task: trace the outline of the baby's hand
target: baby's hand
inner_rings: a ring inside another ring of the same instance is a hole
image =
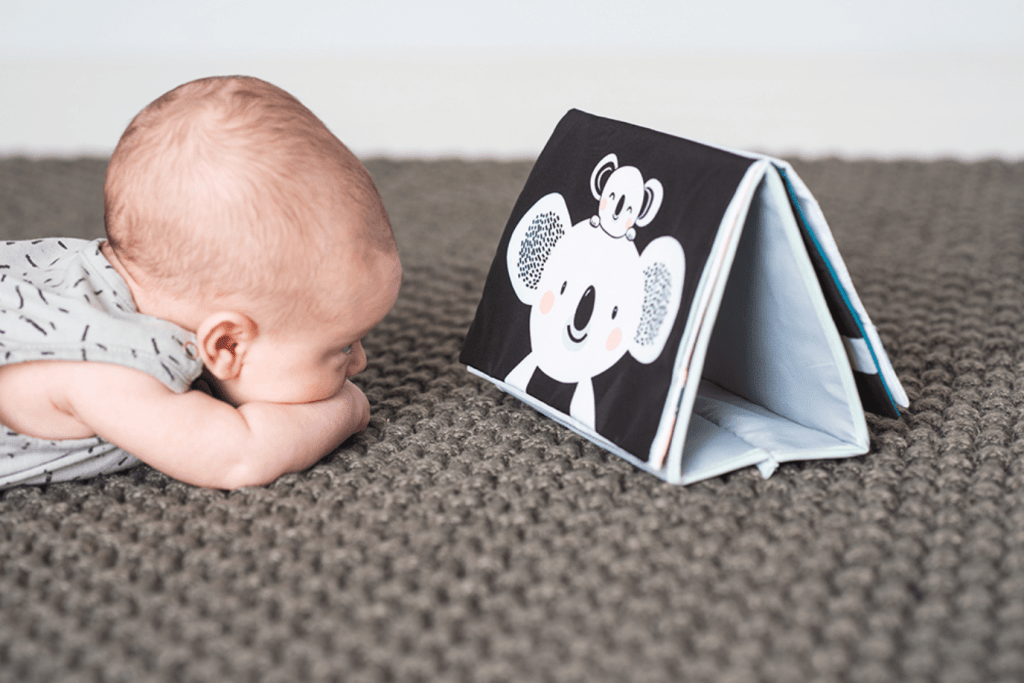
[[[352,434],[365,430],[369,423],[370,417],[370,409],[368,400],[363,392],[350,381],[346,381],[336,396],[325,400],[330,401],[338,400],[343,403],[345,407],[343,414],[349,417]]]

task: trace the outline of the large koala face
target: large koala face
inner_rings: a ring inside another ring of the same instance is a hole
[[[512,234],[507,253],[508,273],[519,299],[532,307],[530,319],[531,347],[537,364],[549,377],[565,383],[576,383],[602,373],[628,353],[641,363],[651,363],[661,354],[677,315],[685,270],[684,252],[676,239],[666,236],[653,240],[641,255],[632,241],[615,239],[586,221],[571,226],[563,198],[556,193],[543,197],[523,217]]]
[[[643,297],[643,281],[639,266],[639,255],[631,243],[614,239],[582,222],[569,230],[552,252],[538,286],[539,299],[531,311],[530,324],[531,339],[539,366],[547,375],[561,382],[572,383],[591,378],[609,368],[628,351],[631,337],[637,328],[640,309],[635,303]]]

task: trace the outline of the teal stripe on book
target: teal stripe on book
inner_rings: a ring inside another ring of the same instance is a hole
[[[843,306],[856,326],[860,337],[865,339],[877,372],[877,378],[883,389],[892,410],[899,416],[898,407],[887,384],[880,370],[882,366],[878,359],[875,348],[868,340],[863,323],[854,307],[833,266],[813,231],[810,227],[794,188],[784,168],[773,164],[783,180],[796,215],[800,229],[811,242],[815,250],[817,259],[826,269],[831,280],[831,284],[841,297]]]

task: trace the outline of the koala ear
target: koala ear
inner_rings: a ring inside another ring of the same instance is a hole
[[[662,236],[651,242],[644,250],[640,258],[640,267],[644,283],[644,288],[640,319],[635,333],[630,343],[630,352],[638,362],[649,365],[660,356],[677,317],[685,274],[685,256],[680,243],[672,236]]]
[[[610,153],[600,160],[594,169],[591,176],[590,183],[592,193],[595,199],[600,200],[604,186],[608,178],[618,167],[618,162],[617,157],[614,153]]]
[[[512,233],[506,254],[506,263],[511,282],[519,299],[527,305],[533,305],[538,299],[538,286],[553,249],[572,224],[564,198],[558,193],[551,193],[538,200],[523,216]]]
[[[644,198],[641,210],[637,218],[636,223],[637,227],[643,227],[649,224],[654,218],[660,208],[664,193],[662,184],[656,179],[652,178],[647,181],[644,186]]]

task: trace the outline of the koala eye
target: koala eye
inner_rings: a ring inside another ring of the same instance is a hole
[[[567,281],[564,281],[561,287],[560,294],[564,294],[565,291],[567,286]]]
[[[618,306],[614,306],[611,315],[611,319],[615,319],[617,315],[618,311]]]
[[[616,196],[614,192],[610,192],[612,193],[609,193],[609,199],[610,201],[614,201]]]

